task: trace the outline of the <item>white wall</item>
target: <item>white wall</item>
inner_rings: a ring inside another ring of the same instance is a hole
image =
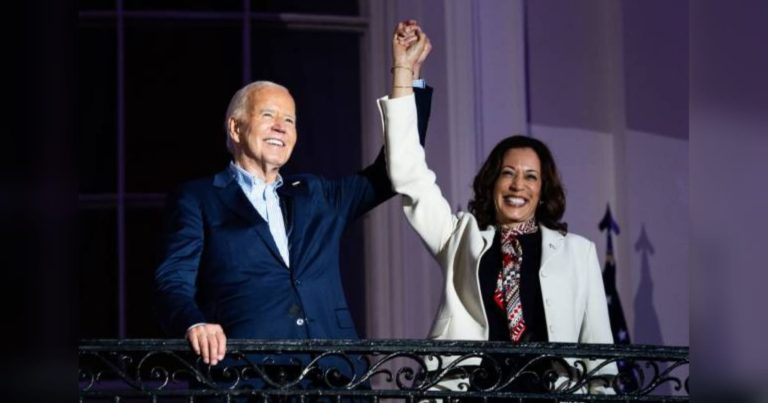
[[[633,342],[644,344],[689,345],[688,313],[689,309],[688,262],[689,254],[688,155],[688,141],[629,130],[627,134],[626,173],[624,180],[628,195],[623,233],[632,245],[631,254],[623,262],[628,262],[632,275],[632,286],[634,298]],[[648,258],[647,267],[642,263],[642,252],[633,247],[639,239],[643,226],[654,251]],[[643,270],[649,270],[651,284],[642,282]]]

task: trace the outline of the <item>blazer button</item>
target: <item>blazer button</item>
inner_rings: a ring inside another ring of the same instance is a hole
[[[549,325],[549,330],[551,334],[554,334],[555,333],[554,328],[554,326],[553,325]]]
[[[545,272],[541,271],[540,274],[541,277],[543,278],[547,277],[547,274]]]
[[[551,302],[549,298],[547,298],[546,300],[545,298],[545,303],[547,306],[551,306]]]
[[[298,318],[296,321],[296,324],[299,326],[303,326],[305,322],[306,321],[302,318]]]

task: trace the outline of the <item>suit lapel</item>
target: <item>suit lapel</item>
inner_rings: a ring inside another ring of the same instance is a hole
[[[278,250],[270,231],[267,223],[259,214],[247,198],[240,187],[228,171],[226,170],[216,175],[214,179],[214,186],[219,188],[218,194],[223,204],[232,211],[246,221],[249,225],[261,238],[267,248],[282,265],[287,268]]]
[[[562,250],[565,237],[558,232],[540,225],[540,228],[542,232],[542,241],[541,270],[544,270],[547,264],[552,258],[557,256]]]
[[[277,189],[280,199],[289,246],[289,257],[293,266],[301,267],[298,263],[301,257],[301,245],[305,229],[300,228],[304,221],[304,215],[305,211],[298,208],[297,204],[302,204],[297,199],[306,194],[307,190],[306,185],[303,180],[299,180],[295,178],[285,178],[283,186]]]
[[[484,242],[483,247],[481,252],[481,256],[485,254],[492,244],[496,233],[495,226],[488,226],[485,230],[481,231],[481,236]]]
[[[487,330],[487,320],[483,301],[479,276],[479,270],[485,259],[485,255],[492,246],[496,231],[494,226],[489,226],[484,230],[479,229],[475,220],[472,224],[479,232],[470,231],[472,237],[467,244],[469,249],[460,248],[455,251],[456,269],[451,269],[454,283],[460,299],[471,316]]]

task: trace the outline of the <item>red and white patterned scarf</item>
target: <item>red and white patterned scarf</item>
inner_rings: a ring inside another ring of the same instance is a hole
[[[524,319],[520,295],[520,279],[523,257],[523,253],[518,235],[534,233],[539,229],[534,218],[532,218],[527,221],[519,224],[509,225],[503,225],[498,228],[501,238],[502,269],[499,273],[494,298],[497,305],[506,312],[511,340],[518,344],[526,327]]]

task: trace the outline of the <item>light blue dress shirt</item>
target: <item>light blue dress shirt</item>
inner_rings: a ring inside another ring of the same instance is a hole
[[[231,172],[248,199],[263,219],[267,222],[274,241],[286,265],[290,267],[288,248],[288,243],[283,215],[280,206],[280,201],[276,189],[283,185],[282,177],[278,174],[277,178],[274,182],[267,184],[259,178],[252,175],[240,167],[236,163],[231,162],[229,167]]]

